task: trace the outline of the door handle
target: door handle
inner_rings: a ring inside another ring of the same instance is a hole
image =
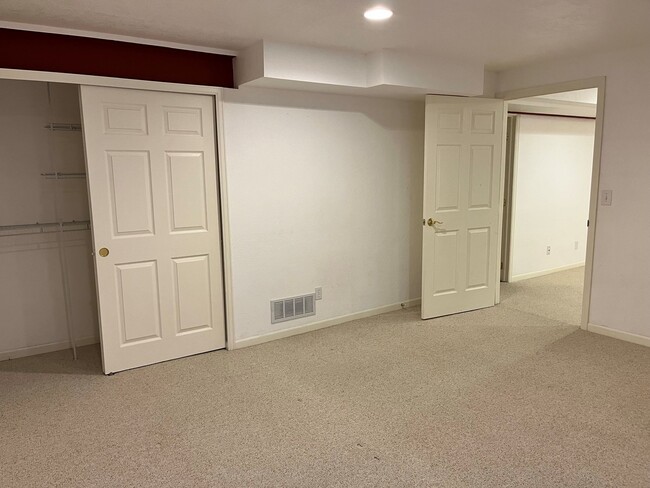
[[[101,257],[105,257],[109,255],[109,250],[108,248],[102,247],[103,248],[99,249],[98,253]]]
[[[430,217],[427,222],[428,225],[432,227],[437,224],[443,224],[444,222],[431,219]]]

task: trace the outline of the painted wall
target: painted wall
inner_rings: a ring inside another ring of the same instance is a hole
[[[59,185],[59,213],[66,220],[88,220],[87,184],[84,179],[57,181],[40,177],[41,172],[85,172],[81,132],[50,132],[43,127],[49,122],[80,123],[78,96],[76,86],[52,84],[50,93],[51,107],[48,103],[47,83],[0,80],[0,225],[55,221],[54,202],[56,185]],[[64,299],[57,240],[54,234],[19,236],[6,236],[7,232],[0,232],[0,307],[2,318],[0,325],[0,360],[29,351],[42,351],[36,347],[65,348],[68,340],[65,316]],[[64,233],[64,244],[71,288],[72,320],[75,337],[86,343],[97,341],[98,333],[94,279],[90,254],[90,233],[86,231]]]
[[[647,252],[650,248],[650,186],[650,125],[647,120],[650,109],[650,46],[642,46],[637,48],[607,52],[576,58],[559,59],[525,68],[515,69],[499,73],[498,91],[536,86],[604,75],[607,79],[600,184],[600,189],[613,190],[612,206],[598,206],[590,319],[590,323],[645,337],[650,338],[650,260]]]
[[[584,263],[586,252],[587,227],[595,129],[595,121],[586,119],[531,116],[521,115],[519,119],[514,174],[514,203],[512,253],[512,279],[520,279]],[[551,246],[551,253],[547,255],[547,246]]]
[[[424,104],[369,98],[257,89],[243,89],[238,91],[226,91],[224,97],[224,124],[232,255],[234,318],[236,341],[402,302],[420,297]],[[313,292],[317,286],[323,287],[323,301],[317,301],[316,316],[270,325],[270,300]]]

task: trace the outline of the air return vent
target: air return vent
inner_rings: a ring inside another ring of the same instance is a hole
[[[315,294],[308,294],[299,296],[271,301],[271,323],[276,323],[299,318],[310,316],[315,314]]]

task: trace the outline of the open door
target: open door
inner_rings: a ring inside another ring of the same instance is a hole
[[[217,189],[213,98],[206,96],[82,86],[81,97],[97,285],[102,353],[104,372],[110,373],[225,347],[225,328]]]
[[[504,121],[504,100],[435,96],[428,96],[426,102],[424,188],[422,317],[426,319],[495,305],[500,252],[499,241],[500,194]]]

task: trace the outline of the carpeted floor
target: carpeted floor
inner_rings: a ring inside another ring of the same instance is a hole
[[[76,363],[66,351],[0,363],[0,487],[58,487],[424,487],[649,487],[650,479],[650,349],[579,330],[573,326],[503,305],[493,308],[421,322],[417,308],[395,312],[233,352],[219,351],[108,376],[101,375],[98,347],[83,347]]]
[[[510,283],[501,283],[501,304],[505,307],[534,314],[543,317],[579,326],[581,321],[583,289],[585,268],[580,267],[543,276]]]

